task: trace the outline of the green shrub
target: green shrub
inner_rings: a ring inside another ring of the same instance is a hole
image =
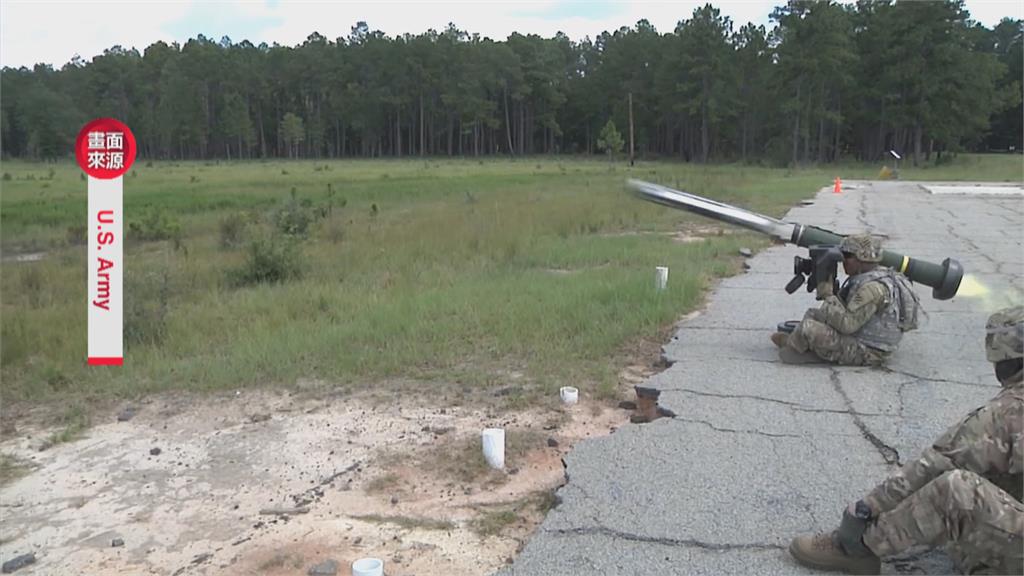
[[[235,212],[221,219],[219,224],[220,234],[220,245],[224,248],[233,248],[241,245],[244,240],[247,229],[251,222],[251,218],[244,213],[239,212]]]
[[[236,286],[241,286],[265,283],[278,283],[301,277],[302,271],[302,254],[298,244],[294,237],[273,235],[255,239],[249,246],[246,261],[242,268],[234,270],[229,273],[229,280]]]
[[[142,219],[129,222],[129,231],[128,238],[143,241],[174,240],[176,245],[180,244],[181,236],[181,230],[180,223],[166,212],[158,209],[149,211]]]
[[[314,215],[311,209],[311,203],[306,198],[301,202],[296,199],[293,191],[291,199],[274,214],[274,225],[280,233],[288,236],[305,238],[314,219]]]

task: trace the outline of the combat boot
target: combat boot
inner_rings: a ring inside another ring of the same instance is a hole
[[[779,348],[783,348],[787,346],[789,337],[789,334],[781,332],[776,332],[771,335],[771,341]]]
[[[851,574],[870,575],[876,575],[880,573],[881,559],[864,546],[861,551],[847,553],[839,544],[836,532],[801,536],[793,539],[789,548],[790,553],[797,562],[803,565],[814,569],[830,571],[839,571]]]

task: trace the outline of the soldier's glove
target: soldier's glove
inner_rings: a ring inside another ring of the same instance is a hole
[[[866,502],[860,500],[848,507],[844,511],[841,523],[836,534],[836,538],[840,546],[848,555],[855,556],[875,555],[864,543],[862,538],[871,518],[871,510]]]
[[[834,295],[834,282],[831,278],[824,281],[819,282],[816,287],[816,300],[825,300],[829,296]]]

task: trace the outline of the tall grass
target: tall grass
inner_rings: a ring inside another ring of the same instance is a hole
[[[366,161],[324,162],[156,163],[125,182],[126,218],[179,225],[173,238],[129,236],[125,252],[132,332],[124,367],[86,367],[86,303],[85,246],[68,240],[85,215],[85,187],[73,165],[57,165],[46,190],[28,174],[46,174],[52,166],[7,161],[0,216],[4,255],[29,249],[49,251],[40,262],[2,262],[1,355],[4,399],[48,398],[72,394],[124,395],[171,388],[204,389],[293,383],[302,376],[348,384],[386,386],[388,382],[415,381],[454,398],[515,379],[532,394],[570,383],[591,391],[607,391],[614,384],[626,343],[655,336],[682,313],[694,308],[713,279],[738,271],[737,248],[762,245],[763,239],[747,234],[712,235],[696,243],[677,244],[668,233],[713,222],[638,201],[623,191],[626,177],[646,178],[776,215],[831,181],[832,169],[792,171],[739,166],[701,166],[653,163],[610,169],[604,161],[533,159],[514,161]],[[295,215],[298,206],[316,216],[288,240],[301,244],[301,273],[266,282],[260,273],[239,282],[238,271],[252,266],[250,239],[281,233],[281,214]],[[668,291],[654,292],[653,269],[661,264],[672,268]],[[233,220],[246,222],[244,234],[223,224]]]

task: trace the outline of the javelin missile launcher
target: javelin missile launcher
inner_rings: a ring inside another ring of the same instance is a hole
[[[691,212],[723,222],[743,227],[810,250],[812,259],[797,258],[794,267],[794,279],[785,287],[788,293],[796,292],[807,276],[809,292],[815,284],[815,276],[822,274],[822,264],[835,265],[835,251],[827,248],[841,243],[843,236],[818,227],[783,221],[727,204],[653,183],[630,179],[628,187],[643,199],[666,206]],[[963,276],[963,268],[957,260],[948,257],[940,264],[936,264],[889,251],[883,251],[881,265],[895,269],[913,281],[931,287],[933,298],[946,301],[956,295]]]

